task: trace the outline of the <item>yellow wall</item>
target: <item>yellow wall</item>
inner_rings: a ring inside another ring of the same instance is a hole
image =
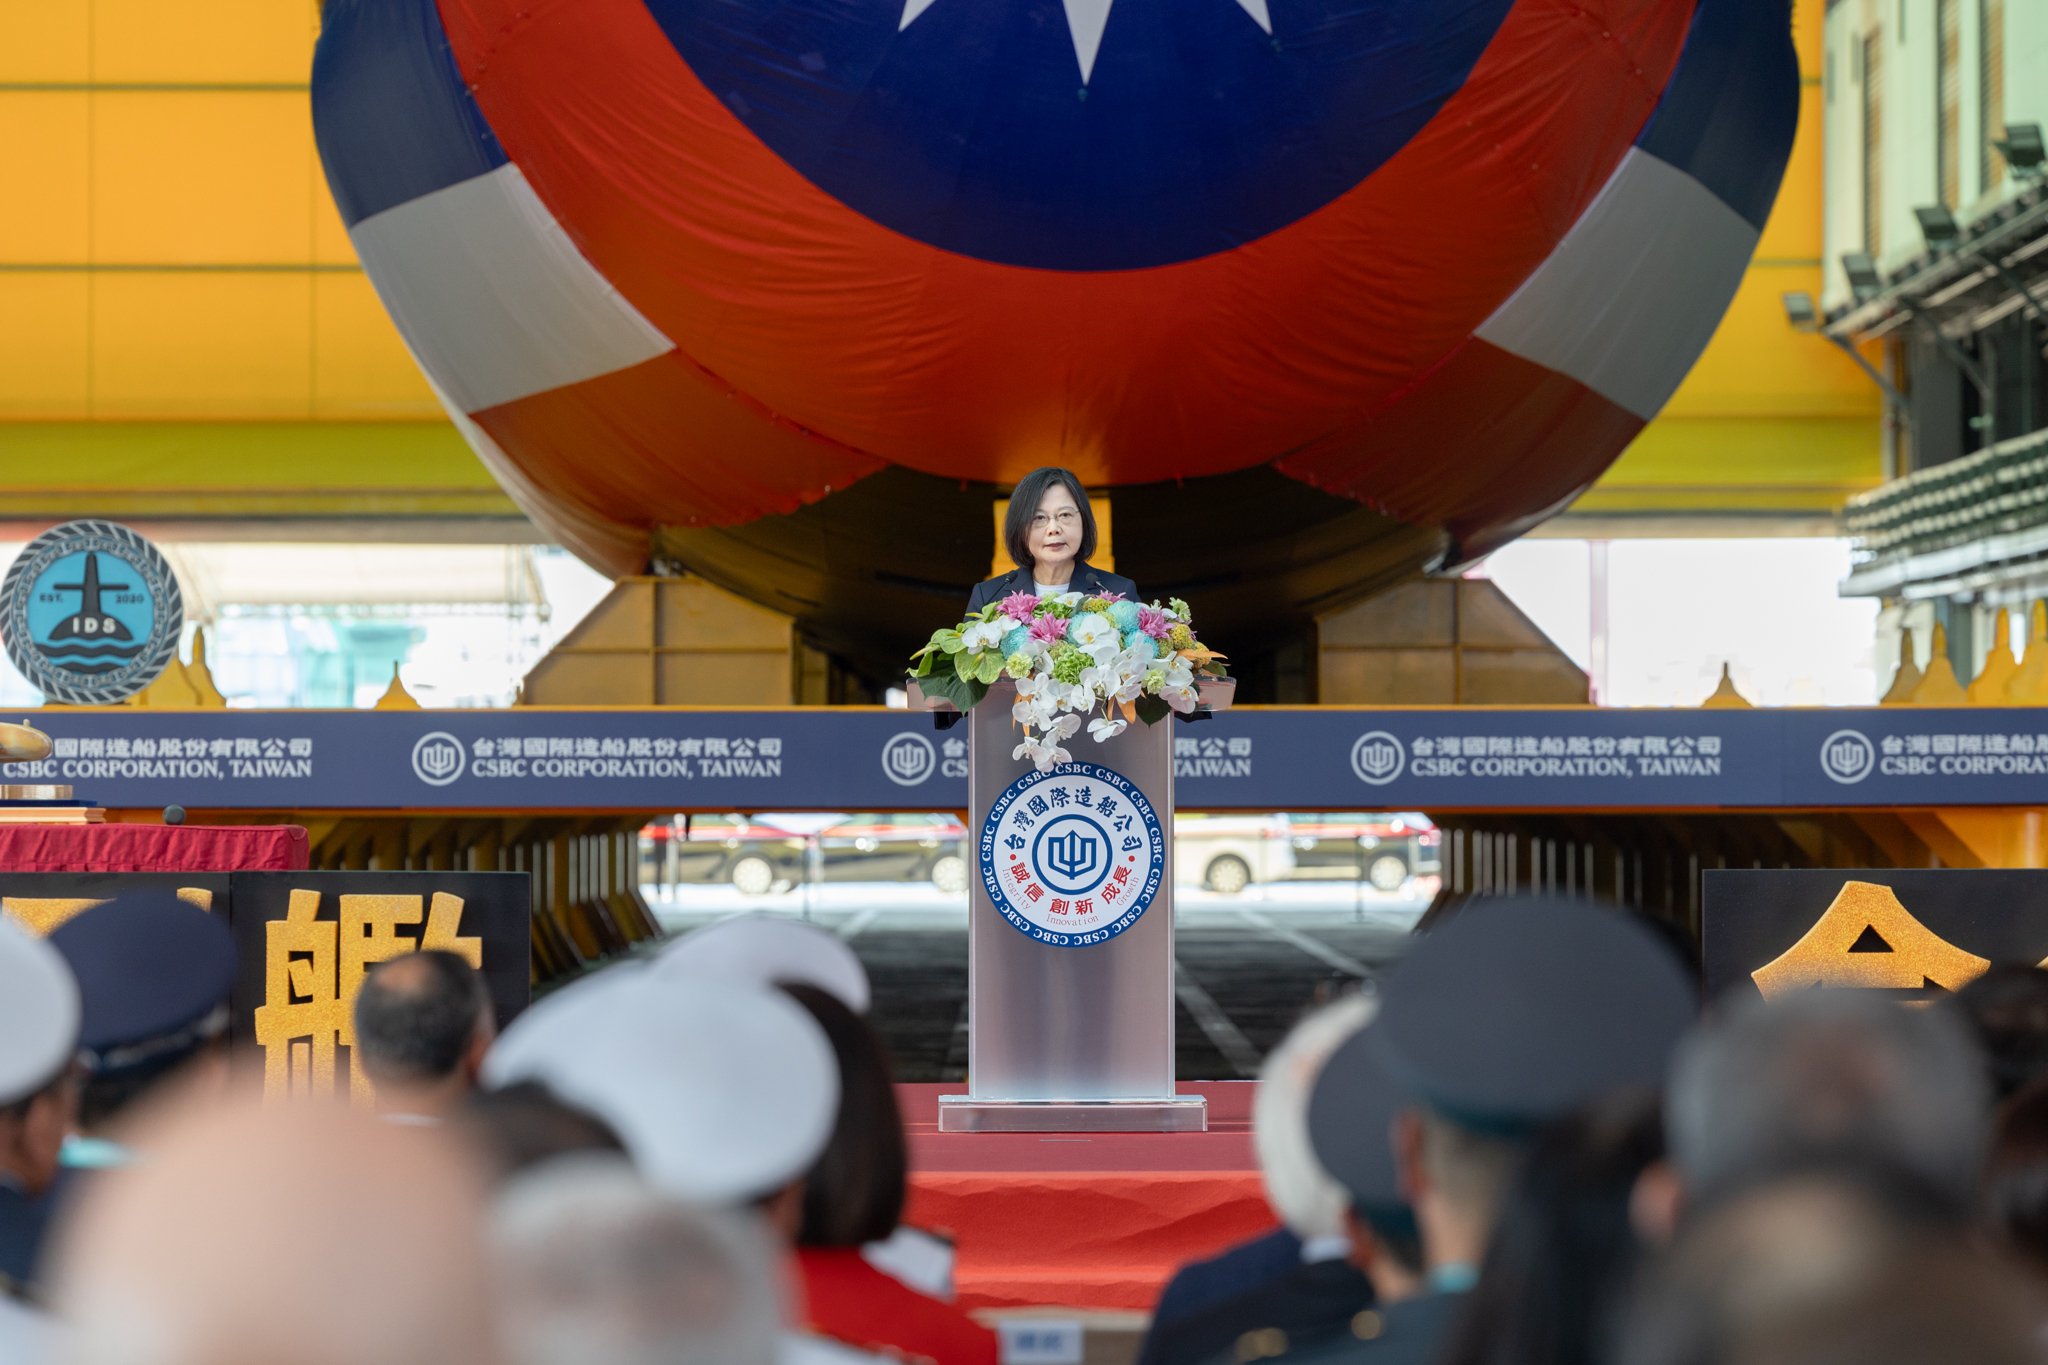
[[[318,14],[313,0],[0,0],[0,183],[8,197],[0,234],[0,420],[437,420],[439,411],[357,264],[319,170],[310,127],[306,79]]]
[[[1802,0],[1795,7],[1795,41],[1802,81],[1799,127],[1785,181],[1739,293],[1705,353],[1665,410],[1573,510],[1597,512],[1832,511],[1849,495],[1875,486],[1880,476],[1880,401],[1876,388],[1842,355],[1818,337],[1794,332],[1785,321],[1780,295],[1798,290],[1820,297],[1822,257],[1822,3]]]

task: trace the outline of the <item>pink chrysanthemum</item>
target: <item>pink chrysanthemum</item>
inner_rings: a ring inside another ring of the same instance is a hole
[[[1044,616],[1032,621],[1029,628],[1029,638],[1033,640],[1048,643],[1058,642],[1065,637],[1069,621],[1060,617]]]
[[[1140,605],[1138,630],[1154,639],[1165,639],[1170,632],[1170,621],[1167,613],[1163,610],[1153,607]]]
[[[1007,596],[999,603],[1002,614],[1019,621],[1029,621],[1032,617],[1039,600],[1033,593],[1019,592]]]

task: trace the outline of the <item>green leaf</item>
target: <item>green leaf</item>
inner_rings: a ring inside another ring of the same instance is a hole
[[[1171,707],[1160,697],[1147,695],[1139,697],[1134,703],[1134,709],[1139,720],[1148,725],[1152,725],[1171,714]]]
[[[985,686],[992,684],[1003,674],[1004,659],[998,650],[989,650],[980,655],[975,675],[978,682]]]
[[[964,712],[973,708],[986,694],[986,689],[948,673],[938,673],[922,686],[927,696],[942,698]]]
[[[955,652],[952,656],[956,676],[963,680],[971,680],[975,678],[978,670],[978,664],[975,656],[963,651]]]
[[[963,640],[958,632],[947,632],[946,637],[940,643],[942,650],[949,655],[957,655],[965,648]]]

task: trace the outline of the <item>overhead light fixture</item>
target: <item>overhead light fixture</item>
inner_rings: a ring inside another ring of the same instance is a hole
[[[2025,178],[2032,178],[2043,174],[2044,163],[2048,163],[2048,144],[2044,144],[2042,127],[2035,123],[2007,124],[2002,138],[1993,139],[1993,144],[2013,171]]]
[[[1853,251],[1842,254],[1840,261],[1852,291],[1859,300],[1873,296],[1882,291],[1884,282],[1873,259],[1867,252]]]
[[[1781,299],[1788,324],[1796,331],[1811,332],[1818,330],[1820,321],[1819,314],[1812,296],[1804,291],[1790,291],[1782,294]]]
[[[1960,229],[1952,212],[1943,204],[1917,207],[1913,210],[1924,240],[1930,250],[1939,251],[1954,247],[1961,237]]]

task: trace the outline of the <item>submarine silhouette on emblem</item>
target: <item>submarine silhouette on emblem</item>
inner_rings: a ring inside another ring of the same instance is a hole
[[[55,591],[80,593],[79,610],[59,622],[50,632],[42,652],[52,661],[73,672],[96,673],[111,671],[139,653],[142,645],[134,643],[131,630],[102,607],[101,593],[129,590],[130,584],[101,582],[97,553],[87,552],[81,581],[52,585]]]

